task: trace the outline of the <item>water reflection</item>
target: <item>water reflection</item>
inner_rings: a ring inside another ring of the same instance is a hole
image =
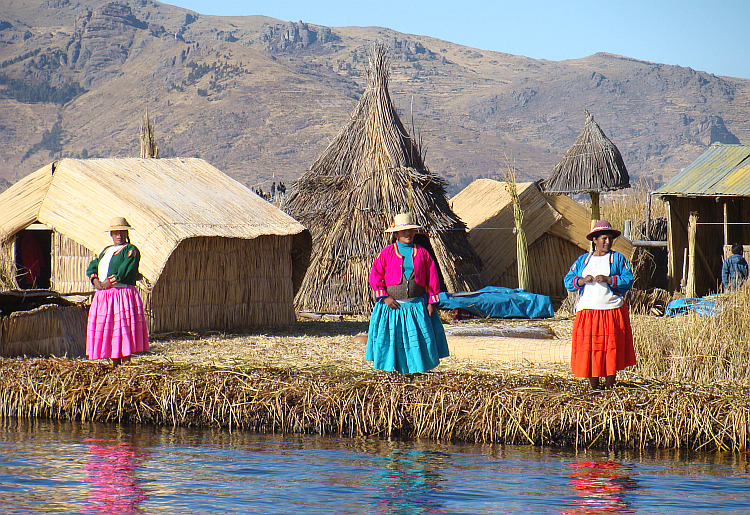
[[[574,469],[568,476],[567,488],[574,491],[577,496],[574,502],[575,506],[560,510],[565,515],[576,515],[610,513],[625,514],[634,512],[631,506],[632,500],[631,492],[638,488],[637,480],[631,477],[632,472],[631,468],[618,462],[610,461],[595,461],[593,462],[577,462],[569,463],[568,466]]]
[[[117,425],[36,420],[28,421],[0,417],[0,513],[68,513],[149,514],[198,513],[207,515],[232,513],[369,515],[501,513],[577,514],[596,513],[750,513],[750,466],[746,455],[673,451],[625,452],[443,443],[419,440],[329,438],[298,435],[260,435],[242,431]]]
[[[89,488],[84,513],[126,514],[137,514],[143,512],[139,506],[146,498],[144,491],[140,486],[140,481],[136,474],[136,463],[138,456],[135,448],[129,443],[104,440],[84,439],[83,443],[87,445],[89,453],[88,459],[84,467],[85,471],[84,481]]]
[[[440,453],[420,450],[397,450],[393,449],[385,458],[378,468],[374,470],[371,481],[373,495],[368,504],[371,513],[394,515],[421,514],[429,514],[438,512],[442,506],[436,499],[434,493],[440,490],[441,478],[439,472],[441,468],[444,455]]]

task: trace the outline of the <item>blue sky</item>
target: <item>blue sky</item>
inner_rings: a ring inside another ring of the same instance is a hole
[[[727,0],[720,2],[709,0],[638,0],[604,1],[504,0],[469,1],[453,0],[381,0],[375,3],[356,0],[341,2],[321,0],[243,0],[172,0],[166,2],[204,14],[223,15],[265,15],[285,21],[301,21],[328,26],[380,26],[411,34],[425,35],[485,50],[492,50],[542,59],[557,60],[580,58],[599,52],[608,52],[648,61],[685,66],[710,73],[750,79],[750,33],[747,26],[750,15],[750,0]]]

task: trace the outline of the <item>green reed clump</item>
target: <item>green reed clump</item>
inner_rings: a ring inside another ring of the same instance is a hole
[[[718,383],[734,383],[745,386],[750,385],[750,310],[746,309],[750,303],[750,287],[716,296],[715,300],[718,313],[712,317],[701,316],[695,313],[690,313],[676,317],[633,317],[634,340],[639,360],[636,373],[643,377],[671,381],[690,381],[703,384]]]

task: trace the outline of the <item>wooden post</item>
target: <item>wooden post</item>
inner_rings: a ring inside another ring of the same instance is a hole
[[[728,200],[725,199],[723,205],[723,219],[724,241],[724,246],[729,245],[728,228]]]
[[[592,228],[593,228],[594,223],[600,219],[600,213],[599,196],[600,196],[599,192],[593,191],[589,193],[591,198]]]
[[[685,292],[686,283],[687,279],[688,254],[688,249],[686,246],[683,253],[682,274],[680,282],[680,288],[683,293]]]
[[[649,193],[648,198],[648,205],[647,216],[645,232],[645,240],[650,240],[651,213],[652,203],[652,195],[653,194]]]
[[[695,267],[696,245],[697,222],[698,218],[698,213],[694,211],[690,213],[688,225],[688,273],[685,291],[686,297],[690,298],[696,296],[695,281]]]

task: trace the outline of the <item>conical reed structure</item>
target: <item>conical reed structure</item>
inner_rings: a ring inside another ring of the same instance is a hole
[[[445,289],[452,292],[474,290],[484,285],[480,274],[481,262],[468,241],[465,225],[451,209],[445,191],[445,181],[427,170],[420,150],[399,119],[388,92],[389,63],[384,46],[376,45],[371,49],[367,88],[353,111],[349,121],[303,176],[295,183],[282,208],[309,229],[313,237],[313,253],[307,273],[295,300],[295,307],[301,311],[347,314],[369,314],[374,301],[368,278],[371,265],[381,249],[392,242],[384,230],[398,213],[411,212],[416,222],[423,226],[426,237],[417,235],[417,243],[429,248],[437,262]]]
[[[614,143],[609,140],[588,110],[584,110],[586,120],[582,131],[563,158],[555,167],[551,176],[540,184],[542,191],[549,194],[566,194],[589,193],[592,201],[592,220],[599,220],[599,193],[630,187],[628,172],[621,155]]]

